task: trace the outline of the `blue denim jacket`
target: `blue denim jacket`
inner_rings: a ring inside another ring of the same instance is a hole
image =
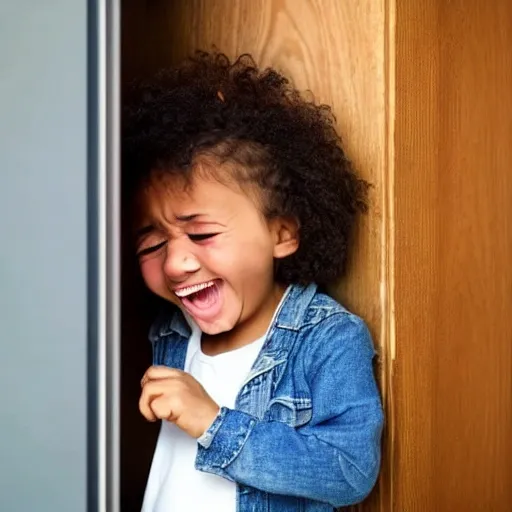
[[[380,444],[383,416],[380,399],[372,370],[373,346],[369,332],[364,322],[326,295],[318,292],[315,285],[304,287],[293,285],[288,290],[269,330],[263,346],[237,397],[235,410],[223,408],[207,432],[199,439],[195,466],[199,470],[219,475],[237,483],[237,512],[323,512],[363,500],[372,488],[377,478],[380,462]],[[184,368],[190,329],[182,314],[176,310],[174,314],[161,316],[152,326],[149,337],[153,345],[153,363],[180,369]]]

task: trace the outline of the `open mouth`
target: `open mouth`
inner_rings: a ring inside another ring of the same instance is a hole
[[[179,289],[174,292],[181,301],[183,305],[190,314],[198,320],[208,321],[213,319],[220,312],[222,305],[221,286],[222,280],[213,280],[206,282]]]

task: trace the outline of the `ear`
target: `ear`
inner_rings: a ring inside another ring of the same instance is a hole
[[[292,218],[277,218],[271,220],[271,228],[274,238],[274,249],[273,254],[275,259],[282,259],[296,252],[299,246],[299,226],[297,221]]]

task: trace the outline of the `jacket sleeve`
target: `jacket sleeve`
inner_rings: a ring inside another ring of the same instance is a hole
[[[312,413],[311,420],[299,430],[282,422],[261,420],[242,411],[223,408],[209,429],[198,441],[196,468],[269,493],[301,497],[328,503],[336,507],[352,504],[363,500],[374,486],[380,466],[380,445],[383,416],[380,398],[374,377],[372,363],[374,351],[369,331],[360,318],[342,312],[326,319],[317,327],[319,338],[305,354],[305,364],[311,391]]]

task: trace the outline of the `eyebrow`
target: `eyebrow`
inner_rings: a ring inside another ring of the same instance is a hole
[[[154,224],[150,224],[137,229],[136,234],[137,237],[140,237],[151,232],[152,231],[156,229]],[[203,214],[190,214],[192,215],[177,216],[175,217],[177,221],[188,222],[189,222],[196,219],[201,216],[203,216]]]
[[[195,213],[197,214],[184,215],[175,217],[177,221],[185,222],[189,222],[196,221],[196,219],[199,224],[205,224],[218,225],[223,227],[227,227],[225,225],[217,221],[209,220],[208,219],[208,215],[204,213]],[[197,220],[201,218],[202,217],[206,217],[206,220]]]
[[[137,239],[155,230],[156,226],[154,224],[150,224],[140,228],[136,230],[135,235]],[[185,215],[181,216],[177,216],[175,217],[177,221],[185,222],[189,222],[195,220],[200,217],[203,217],[207,214],[202,214],[198,213],[198,214]],[[220,226],[225,227],[225,225],[218,222],[209,222],[205,221],[204,224],[217,224]]]
[[[204,214],[190,214],[192,215],[175,216],[176,220],[184,222],[189,222],[198,218],[199,217],[204,216]]]

